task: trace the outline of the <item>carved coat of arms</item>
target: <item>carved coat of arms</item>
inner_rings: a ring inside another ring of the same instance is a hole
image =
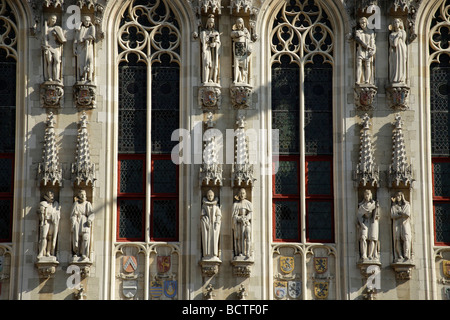
[[[171,256],[157,256],[157,267],[158,273],[165,273],[169,271],[171,266]]]
[[[166,297],[171,298],[175,297],[177,293],[177,281],[175,280],[167,280],[165,281],[164,282],[164,293]]]
[[[443,260],[442,264],[443,268],[443,272],[445,277],[450,277],[450,260]]]
[[[297,299],[301,294],[301,281],[288,281],[288,294],[290,298]]]
[[[328,258],[326,257],[314,257],[314,268],[316,272],[316,273],[321,274],[325,273],[328,269]]]
[[[287,274],[291,273],[294,269],[294,265],[295,265],[293,257],[280,257],[280,268],[283,273]]]
[[[149,289],[150,295],[153,299],[157,299],[160,298],[163,293],[163,282],[162,280],[158,280],[154,279],[156,280],[151,281],[150,286],[150,291]]]
[[[138,285],[136,280],[124,280],[122,284],[122,291],[125,297],[129,298],[133,298],[136,294]]]
[[[128,273],[130,273],[136,271],[137,267],[137,261],[136,257],[132,256],[124,256],[123,258],[123,262],[122,266],[124,271]]]
[[[325,299],[328,297],[329,289],[329,283],[326,281],[315,281],[314,284],[314,294],[316,298],[321,299]]]
[[[282,299],[286,297],[287,293],[287,281],[275,281],[274,284],[274,292],[275,296],[279,299]]]

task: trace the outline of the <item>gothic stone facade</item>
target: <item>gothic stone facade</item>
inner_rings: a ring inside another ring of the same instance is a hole
[[[366,299],[450,299],[450,212],[448,188],[449,138],[445,112],[448,105],[450,2],[443,0],[424,1],[280,0],[0,0],[2,79],[2,143],[0,153],[3,175],[1,192],[0,299],[47,300],[75,299],[138,300],[205,299],[351,300]]]

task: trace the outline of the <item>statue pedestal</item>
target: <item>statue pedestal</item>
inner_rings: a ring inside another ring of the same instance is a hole
[[[375,85],[369,84],[356,84],[354,89],[355,101],[356,107],[361,110],[369,110],[373,109],[373,104],[375,97],[377,93],[377,88]]]
[[[243,256],[235,256],[231,262],[231,263],[233,267],[233,273],[235,276],[242,277],[250,277],[251,271],[251,267],[254,263],[254,261],[252,257],[248,258]]]
[[[211,277],[217,274],[219,270],[219,266],[221,265],[222,261],[217,257],[204,257],[206,258],[202,258],[202,259],[199,263],[201,267],[202,275],[205,277]]]
[[[81,276],[84,277],[89,276],[90,272],[90,268],[92,265],[93,264],[92,261],[87,258],[82,259],[81,257],[73,257],[71,261],[70,260],[70,265],[77,265],[75,266],[79,267]]]
[[[381,271],[381,262],[377,259],[373,260],[367,259],[361,259],[357,264],[360,269],[362,275],[367,278]]]
[[[96,85],[91,82],[83,81],[79,81],[73,86],[73,90],[74,100],[77,108],[82,108],[91,109],[96,108]]]
[[[62,98],[64,94],[64,86],[62,82],[56,81],[46,81],[40,85],[40,96],[42,107],[47,108],[61,108],[61,104]]]
[[[222,100],[221,87],[219,84],[213,83],[205,83],[198,89],[198,101],[199,107],[203,109],[210,110],[220,109]]]
[[[38,257],[38,259],[36,263],[35,264],[38,269],[39,275],[42,278],[50,278],[56,272],[56,268],[59,264],[55,256],[44,256],[42,257]]]
[[[394,270],[396,275],[396,279],[399,280],[408,280],[412,278],[412,270],[415,266],[410,259],[405,261],[403,261],[395,262],[391,263],[391,266]]]
[[[409,107],[407,103],[408,101],[408,96],[410,91],[410,87],[405,84],[391,84],[390,86],[386,87],[387,96],[391,106],[394,110],[409,110]]]

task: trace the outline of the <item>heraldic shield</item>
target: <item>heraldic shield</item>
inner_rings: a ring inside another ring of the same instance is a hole
[[[325,273],[328,269],[328,258],[326,257],[314,257],[314,268],[316,272],[316,273],[321,274]]]
[[[287,281],[275,281],[274,284],[274,293],[276,297],[276,298],[281,299],[285,298],[287,294]]]
[[[158,273],[165,273],[169,271],[171,266],[171,256],[157,256],[157,267]]]
[[[133,298],[136,294],[138,285],[136,280],[124,280],[122,284],[122,291],[125,297],[128,298]]]
[[[444,260],[442,263],[444,276],[446,277],[450,277],[450,260]]]
[[[150,297],[151,295],[152,299],[156,299],[160,298],[163,293],[163,281],[159,280],[152,280],[150,284]]]
[[[301,281],[288,281],[288,293],[289,297],[293,299],[297,299],[301,294]]]
[[[329,283],[325,281],[315,281],[314,284],[314,294],[316,298],[321,299],[325,299],[328,297],[329,289]]]
[[[136,271],[137,267],[137,261],[136,257],[132,256],[123,256],[123,262],[122,266],[124,271],[128,273],[130,273]]]
[[[175,280],[167,280],[165,281],[164,282],[164,293],[166,297],[171,298],[175,297],[177,293],[177,281]]]
[[[287,274],[291,273],[294,269],[294,265],[295,265],[293,257],[289,257],[283,256],[281,257],[280,258],[280,268],[283,273]]]

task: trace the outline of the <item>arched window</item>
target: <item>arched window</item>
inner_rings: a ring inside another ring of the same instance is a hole
[[[312,242],[334,242],[333,182],[332,87],[333,63],[333,36],[332,27],[327,15],[319,1],[307,0],[289,0],[283,5],[274,19],[270,38],[271,52],[271,89],[272,129],[279,129],[279,161],[273,176],[273,241]],[[303,235],[302,229],[307,230]]]
[[[180,36],[179,25],[172,10],[169,5],[170,1],[147,1],[135,0],[127,7],[120,24],[118,37],[119,59],[119,108],[118,139],[118,189],[117,210],[118,221],[117,240],[142,241],[148,239],[144,229],[150,228],[149,240],[154,241],[178,241],[178,167],[171,161],[171,151],[177,142],[171,140],[171,133],[179,127],[180,57]]]
[[[0,116],[0,133],[2,137],[0,140],[0,241],[7,242],[11,241],[12,219],[14,191],[14,173],[15,139],[16,107],[16,87],[17,41],[18,31],[16,25],[16,19],[11,9],[6,0],[1,0],[0,3]]]
[[[438,8],[433,17],[430,28],[429,51],[430,93],[430,112],[431,144],[433,187],[433,202],[435,237],[435,243],[438,245],[450,245],[450,113],[450,9],[450,0],[445,0]]]

